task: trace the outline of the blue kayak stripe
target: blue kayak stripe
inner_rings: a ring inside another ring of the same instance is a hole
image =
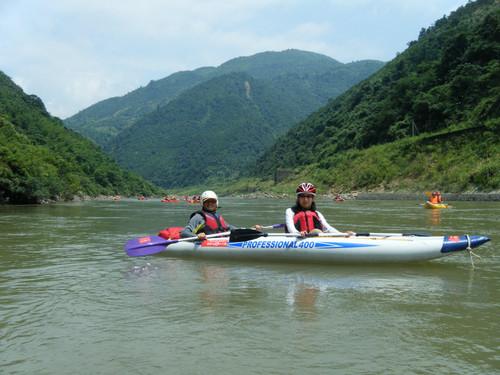
[[[315,244],[315,248],[327,249],[334,248],[348,248],[367,247],[371,247],[376,246],[378,245],[370,244],[369,244],[347,243],[343,242],[316,242]]]
[[[273,241],[265,240],[259,240],[257,241],[229,242],[226,247],[233,248],[249,248],[256,249],[260,248],[265,249],[282,249],[287,248],[310,249],[324,249],[347,248],[370,247],[379,246],[375,244],[365,244],[327,241],[323,242],[304,241],[288,240]]]

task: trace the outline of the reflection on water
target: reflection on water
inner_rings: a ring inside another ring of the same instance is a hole
[[[320,289],[312,285],[302,284],[290,284],[289,291],[287,295],[287,302],[296,312],[300,314],[304,317],[308,319],[312,319],[316,317],[317,313],[317,308],[316,304],[320,293]]]
[[[427,209],[429,220],[429,224],[432,226],[439,226],[441,223],[441,210],[439,209],[429,209],[428,211]]]
[[[200,299],[204,305],[212,310],[214,310],[223,299],[227,291],[228,282],[229,280],[224,268],[214,265],[207,265],[203,264],[200,268],[201,278],[203,284],[202,289],[200,292]]]

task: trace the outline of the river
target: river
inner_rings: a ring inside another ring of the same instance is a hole
[[[500,366],[500,248],[500,202],[456,202],[453,208],[440,211],[423,209],[416,201],[349,201],[337,203],[323,199],[318,201],[318,207],[336,229],[363,232],[429,231],[433,234],[484,234],[493,240],[477,249],[474,269],[467,252],[421,264],[384,266],[350,265],[334,266],[254,263],[177,259],[161,256],[130,258],[122,251],[125,240],[145,234],[153,234],[168,226],[183,225],[196,206],[184,203],[166,204],[151,200],[93,201],[35,206],[0,206],[0,374],[409,374],[498,374]],[[220,210],[228,222],[242,227],[254,224],[274,224],[283,222],[287,200],[222,198]]]

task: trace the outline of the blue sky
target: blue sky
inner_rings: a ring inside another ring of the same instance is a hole
[[[343,62],[365,59],[390,60],[405,49],[408,42],[416,39],[421,28],[430,26],[438,19],[465,4],[466,0],[213,0],[0,0],[0,70],[7,74],[28,93],[39,95],[53,115],[65,118],[103,99],[121,95],[180,70],[189,70],[204,66],[216,66],[232,58],[270,50],[277,51],[293,48],[321,53]]]

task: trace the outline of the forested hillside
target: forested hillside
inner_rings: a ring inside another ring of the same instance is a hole
[[[293,128],[259,159],[253,168],[253,175],[269,180],[279,168],[293,168],[295,178],[316,178],[324,185],[343,190],[380,188],[409,189],[435,185],[454,190],[495,190],[500,188],[500,142],[500,2],[496,0],[480,0],[468,4],[436,22],[431,28],[421,30],[418,40],[411,42],[406,50],[368,79],[352,88]]]
[[[73,129],[102,146],[106,145],[121,131],[130,126],[142,116],[153,111],[158,107],[166,104],[180,93],[208,79],[215,68],[201,68],[193,71],[179,72],[157,81],[152,81],[146,86],[135,90],[121,97],[110,98],[97,103],[64,120],[66,126]]]
[[[270,146],[278,134],[283,134],[291,123],[296,122],[301,114],[298,101],[281,100],[280,92],[264,81],[255,79],[245,73],[231,73],[210,80],[184,93],[165,106],[146,116],[134,125],[121,133],[110,146],[110,152],[120,164],[139,173],[155,183],[167,187],[177,187],[201,183],[209,177],[216,181],[222,181],[229,177],[238,177],[242,167],[255,159],[266,147]]]
[[[235,58],[217,67],[205,67],[190,71],[179,72],[157,81],[152,81],[146,86],[133,91],[124,96],[108,99],[91,106],[64,121],[66,125],[98,143],[106,149],[109,142],[123,130],[140,121],[141,117],[167,104],[176,97],[199,84],[220,76],[233,73],[246,73],[255,78],[266,81],[274,86],[280,93],[284,101],[289,97],[302,98],[299,109],[305,116],[326,103],[329,99],[342,93],[354,84],[367,77],[383,65],[380,61],[368,60],[345,64],[320,54],[296,50],[287,50],[280,52],[264,52],[252,56]]]
[[[150,194],[160,190],[139,177],[124,171],[110,158],[102,153],[99,148],[80,135],[64,127],[62,121],[49,115],[40,99],[33,95],[27,95],[4,74],[0,71],[0,202],[19,203],[34,203],[49,199],[70,199],[76,195],[121,194]]]

